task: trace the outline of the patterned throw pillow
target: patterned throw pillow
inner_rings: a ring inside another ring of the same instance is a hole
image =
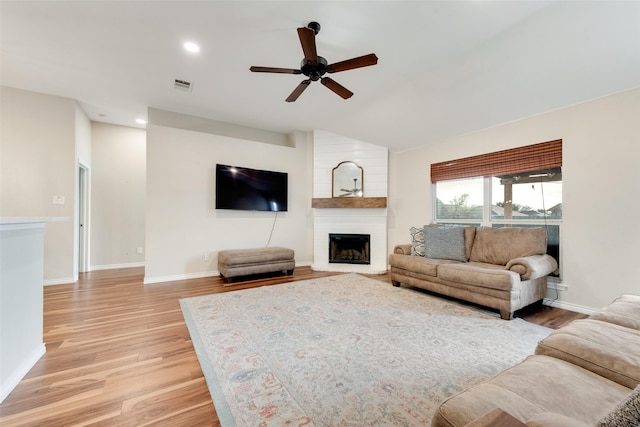
[[[410,227],[411,249],[411,256],[425,256],[425,241],[424,228]]]
[[[597,427],[638,427],[640,424],[640,384],[631,393],[629,396],[622,401],[608,414],[597,423]]]
[[[467,260],[465,252],[464,227],[450,226],[424,226],[425,248],[425,254],[426,258],[456,260],[466,262]]]

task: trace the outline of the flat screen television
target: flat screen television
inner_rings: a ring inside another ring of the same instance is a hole
[[[288,205],[288,173],[279,172],[216,164],[216,188],[215,209],[262,211],[287,211]]]

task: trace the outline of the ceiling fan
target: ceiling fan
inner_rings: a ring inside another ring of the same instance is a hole
[[[309,86],[312,81],[320,80],[322,84],[344,99],[350,98],[353,94],[352,92],[329,77],[323,77],[327,73],[332,73],[354,69],[373,65],[377,64],[378,58],[374,53],[331,64],[328,64],[327,60],[317,54],[315,38],[321,28],[319,23],[315,22],[311,22],[305,27],[301,27],[297,29],[304,56],[300,64],[300,69],[280,68],[256,66],[251,66],[249,71],[256,72],[292,74],[302,74],[309,77],[300,83],[286,99],[287,102],[294,102],[304,91]]]

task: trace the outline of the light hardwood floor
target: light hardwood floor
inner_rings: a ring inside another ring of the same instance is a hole
[[[47,352],[0,406],[0,423],[1,427],[22,426],[220,426],[182,315],[178,299],[337,274],[313,271],[308,267],[296,268],[293,276],[283,276],[256,278],[229,286],[219,277],[143,285],[144,268],[99,271],[81,274],[78,283],[44,287],[44,336]],[[560,309],[537,306],[516,314],[531,322],[555,328],[583,315]],[[379,280],[390,281],[387,274],[370,276]]]

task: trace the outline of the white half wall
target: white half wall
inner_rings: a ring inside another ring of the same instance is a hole
[[[438,162],[558,139],[563,139],[563,221],[561,237],[561,254],[563,281],[569,290],[559,292],[558,305],[588,311],[604,306],[620,294],[631,293],[640,294],[636,267],[640,253],[637,248],[640,237],[640,229],[637,225],[637,216],[640,209],[640,169],[637,164],[640,157],[640,88],[559,110],[400,153],[391,155],[389,251],[397,244],[409,242],[409,228],[413,225],[421,226],[431,221],[431,197],[430,164]],[[547,297],[552,301],[556,296],[555,291],[549,291]]]
[[[310,265],[313,257],[313,221],[311,204],[312,184],[312,136],[299,131],[292,136],[292,146],[273,145],[206,133],[149,124],[147,130],[146,246],[145,283],[217,275],[217,254],[219,250],[271,246],[284,246],[295,250],[296,265]],[[259,169],[263,169],[288,173],[288,212],[269,212],[215,210],[215,168],[217,163]]]

